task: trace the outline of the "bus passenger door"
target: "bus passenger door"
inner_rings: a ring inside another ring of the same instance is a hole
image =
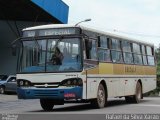
[[[98,97],[97,96],[98,80],[97,76],[99,75],[99,68],[98,64],[99,64],[97,56],[97,41],[94,39],[85,39],[85,52],[84,63],[84,67],[86,71],[87,85],[86,92],[87,90],[87,98],[89,99]]]

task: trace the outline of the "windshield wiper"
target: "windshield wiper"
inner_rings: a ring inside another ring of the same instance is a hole
[[[57,39],[55,46],[57,47],[59,42],[62,41],[63,37],[62,35],[61,38]]]

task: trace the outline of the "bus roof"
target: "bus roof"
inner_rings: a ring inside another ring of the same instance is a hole
[[[69,24],[49,24],[47,25],[42,25],[38,26],[30,27],[23,29],[23,31],[35,30],[46,29],[59,28],[74,27],[78,27],[82,29],[83,30],[91,31],[97,33],[110,36],[126,40],[133,42],[139,43],[151,46],[155,46],[153,45],[155,44],[147,42],[142,40],[136,39],[129,37],[122,35],[124,36],[116,34],[115,33],[107,32],[99,30],[89,27],[87,27],[80,25],[77,26]]]
[[[33,30],[44,29],[59,28],[72,27],[76,27],[74,25],[66,24],[50,24],[46,25],[42,25],[38,26],[30,27],[23,29],[23,31],[29,30]]]

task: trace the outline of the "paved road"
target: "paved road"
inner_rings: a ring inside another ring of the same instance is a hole
[[[140,104],[127,104],[123,98],[119,99],[109,99],[108,102],[108,106],[102,109],[95,109],[91,108],[89,104],[67,104],[60,106],[55,106],[53,111],[49,112],[47,112],[43,111],[41,107],[40,108],[39,100],[18,100],[16,95],[0,95],[0,113],[16,113],[21,114],[32,113],[37,114],[42,113],[47,114],[45,113],[54,114],[109,114],[113,113],[118,114],[131,114],[136,113],[140,114],[141,113],[145,114],[147,113],[151,113],[155,114],[156,113],[160,113],[160,97],[152,97],[154,98],[149,97],[145,97]]]

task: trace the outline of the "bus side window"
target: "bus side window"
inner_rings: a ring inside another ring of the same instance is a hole
[[[88,59],[92,58],[90,56],[90,51],[92,47],[92,46],[91,42],[93,41],[89,41],[87,38],[85,41],[86,54],[86,58]]]
[[[92,59],[97,60],[97,45],[96,40],[87,40],[85,41],[86,47],[86,55],[87,59]]]
[[[132,44],[129,42],[124,40],[121,42],[122,44],[121,43],[123,52],[124,62],[127,64],[133,64],[133,59],[132,48]]]
[[[142,65],[143,64],[142,57],[141,45],[137,44],[139,43],[134,43],[132,44],[133,46],[133,51],[134,63],[138,65]]]
[[[148,46],[146,47],[147,51],[146,49],[147,53],[148,65],[154,66],[155,64],[154,53],[154,49],[152,47]]]
[[[110,42],[110,38],[106,36],[98,36],[98,57],[99,61],[106,62],[111,62],[110,50],[109,49]]]
[[[146,46],[142,45],[141,44],[142,54],[143,60],[143,64],[146,65],[148,64],[146,53]]]
[[[147,55],[153,55],[151,47],[148,46],[146,47],[147,51]]]
[[[92,47],[90,51],[91,59],[97,60],[97,45],[96,40],[92,40]]]
[[[112,42],[111,47],[112,51],[111,49],[112,62],[117,63],[123,63],[123,58],[121,48],[121,44],[120,40],[113,38],[112,37]]]

